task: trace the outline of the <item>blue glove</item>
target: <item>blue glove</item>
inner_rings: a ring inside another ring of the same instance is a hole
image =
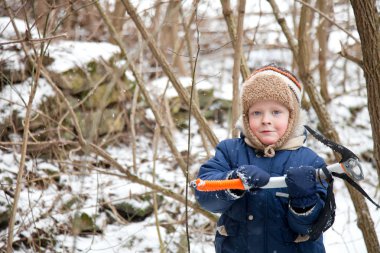
[[[270,174],[258,167],[253,165],[245,165],[241,166],[232,172],[231,177],[232,178],[240,178],[245,188],[246,189],[257,188],[261,187],[265,185],[269,182]]]
[[[295,208],[300,209],[309,209],[315,205],[318,199],[317,191],[316,172],[315,168],[311,166],[302,166],[294,168],[292,167],[287,171],[287,175],[285,180],[288,187],[288,191],[290,200],[290,205]]]

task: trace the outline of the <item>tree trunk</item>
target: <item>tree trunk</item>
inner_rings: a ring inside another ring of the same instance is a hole
[[[235,48],[235,38],[237,33],[235,23],[232,15],[232,11],[231,7],[230,0],[220,0],[223,10],[223,15],[227,25],[230,38],[234,48]],[[247,64],[246,59],[242,54],[241,57],[241,62],[240,69],[243,80],[246,80],[249,75],[250,75],[250,71]]]
[[[375,0],[369,0],[365,1],[357,0],[351,0],[351,2],[354,12],[357,28],[360,38],[363,57],[363,68],[366,81],[368,101],[368,107],[372,129],[374,146],[374,158],[376,162],[378,176],[380,179],[380,105],[379,101],[380,95],[380,22],[378,10],[377,11]]]
[[[175,57],[175,54],[180,54],[180,52],[176,52],[174,51],[176,47],[176,43],[178,43],[178,37],[180,10],[180,1],[176,0],[171,0],[167,8],[163,24],[161,30],[159,34],[160,38],[160,46],[162,51],[166,56],[170,63],[174,58],[173,67],[178,71],[179,75],[183,76],[187,75],[182,59],[182,57]]]
[[[374,149],[374,156],[376,163],[378,176],[380,179],[380,104],[379,102],[380,94],[380,23],[379,14],[374,0],[372,1],[351,0],[351,2],[354,12],[357,28],[360,38],[363,57],[363,68],[366,81],[368,101],[368,107],[373,135]],[[362,223],[358,219],[358,225],[362,228],[367,247],[368,252],[380,252],[380,248],[378,239],[374,231],[367,231],[368,229],[367,225]],[[359,210],[358,214],[361,214],[366,217],[368,214]]]
[[[235,42],[234,47],[234,61],[232,77],[233,81],[233,90],[232,113],[231,127],[232,131],[232,137],[237,138],[239,135],[239,129],[235,126],[238,120],[240,115],[240,104],[239,89],[240,71],[239,73],[241,62],[241,56],[243,52],[242,47],[243,38],[244,24],[244,20],[246,0],[240,0],[238,6],[238,18],[237,33]]]
[[[110,16],[112,17],[112,22],[115,28],[115,30],[119,33],[121,33],[125,19],[125,11],[121,2],[120,1],[116,1],[115,3],[115,7]]]
[[[328,84],[327,80],[328,72],[326,68],[327,55],[328,51],[328,34],[327,30],[330,26],[328,21],[323,17],[319,15],[319,21],[320,19],[319,25],[317,29],[317,33],[319,46],[318,59],[319,57],[319,64],[318,64],[320,80],[321,94],[325,102],[329,102],[330,98],[328,90]],[[318,9],[324,13],[330,14],[332,6],[331,0],[317,0]]]
[[[308,16],[311,11],[307,6],[302,6],[299,30],[299,49],[297,62],[298,62],[300,75],[311,102],[319,118],[324,135],[328,138],[338,143],[340,142],[339,137],[328,114],[322,98],[315,87],[313,78],[312,78],[310,70],[310,49],[308,41],[308,24],[303,20],[308,20]],[[368,207],[363,196],[347,183],[345,183],[346,187],[347,187],[354,205],[358,220],[358,226],[362,231],[368,253],[380,252],[380,248],[373,221],[370,215]],[[338,160],[337,153],[335,155]]]

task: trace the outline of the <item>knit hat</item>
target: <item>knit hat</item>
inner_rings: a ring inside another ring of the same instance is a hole
[[[273,157],[276,149],[279,149],[289,138],[294,132],[299,120],[301,102],[303,91],[303,87],[294,75],[288,71],[275,65],[268,65],[254,71],[243,84],[241,96],[243,123],[243,128],[247,143],[256,149],[264,151],[264,155],[268,157]],[[275,143],[271,145],[264,145],[253,133],[249,125],[249,116],[248,112],[250,107],[255,103],[264,100],[269,100],[276,101],[284,105],[289,111],[289,118],[287,130],[281,138]]]

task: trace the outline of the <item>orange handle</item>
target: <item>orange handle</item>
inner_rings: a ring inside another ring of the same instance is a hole
[[[221,190],[234,189],[245,190],[244,186],[241,180],[240,179],[220,180],[203,180],[199,178],[192,182],[191,183],[192,187],[193,187],[199,191],[217,191]]]

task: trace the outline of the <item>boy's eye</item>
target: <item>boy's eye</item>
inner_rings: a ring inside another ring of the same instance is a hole
[[[261,115],[261,112],[257,111],[253,111],[252,114],[253,116],[257,116]]]
[[[281,111],[277,110],[275,110],[271,113],[276,116],[277,115],[281,114]]]

